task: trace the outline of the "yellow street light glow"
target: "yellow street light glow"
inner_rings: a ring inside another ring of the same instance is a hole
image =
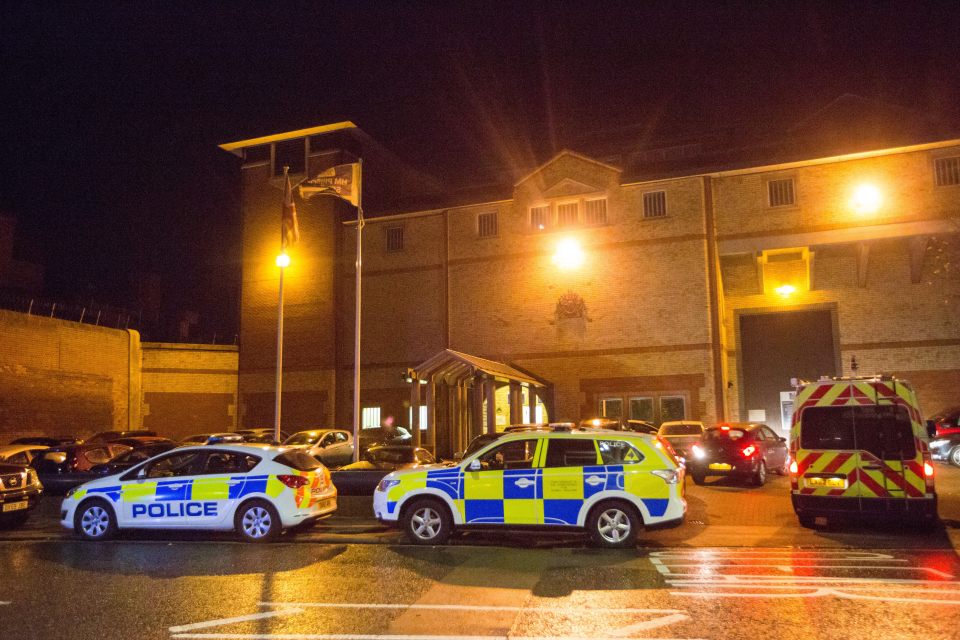
[[[783,284],[775,289],[777,294],[783,297],[788,297],[796,292],[796,288],[789,284]]]
[[[880,190],[875,186],[871,184],[862,184],[855,188],[851,201],[851,206],[857,213],[864,214],[872,214],[879,210],[883,200]]]
[[[280,268],[285,268],[289,266],[291,261],[289,255],[285,253],[280,253],[276,258],[276,266]]]
[[[567,238],[560,241],[557,246],[556,252],[553,256],[552,260],[555,265],[562,270],[571,270],[579,268],[585,262],[585,255],[578,241],[572,238]]]

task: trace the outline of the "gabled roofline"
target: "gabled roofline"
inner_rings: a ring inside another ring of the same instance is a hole
[[[286,140],[299,138],[341,130],[352,129],[357,129],[356,125],[349,121],[340,122],[292,131],[279,133],[245,140],[218,145],[218,147],[235,155],[240,156],[240,150],[248,147]]]
[[[595,159],[568,149],[563,149],[549,160],[540,165],[514,184],[515,188],[532,177],[563,156],[572,156],[590,163],[595,164],[618,173],[622,173],[623,169],[600,161]]]

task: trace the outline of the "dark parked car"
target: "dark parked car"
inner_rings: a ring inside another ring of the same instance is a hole
[[[361,451],[365,450],[374,445],[379,444],[410,444],[412,440],[412,435],[406,428],[397,426],[387,430],[381,427],[361,429],[359,436],[360,441]]]
[[[91,473],[101,475],[112,475],[126,470],[150,458],[180,446],[172,441],[167,441],[144,444],[119,455],[105,463],[96,465],[91,468]]]
[[[43,489],[35,470],[29,467],[17,464],[0,464],[0,526],[9,527],[22,525],[27,519],[30,511],[37,506]]]
[[[677,455],[686,460],[690,458],[690,447],[701,439],[704,430],[704,426],[702,422],[694,421],[670,421],[662,423],[658,431],[658,435],[672,446]]]
[[[652,423],[643,420],[616,418],[593,418],[580,421],[579,426],[582,429],[596,428],[607,429],[622,431],[631,431],[639,433],[658,434],[658,428]]]
[[[425,449],[408,445],[377,445],[364,452],[362,460],[345,466],[333,472],[331,478],[340,495],[372,495],[380,480],[389,473],[396,470],[436,464],[432,454]]]
[[[956,466],[960,466],[960,432],[956,432],[938,436],[930,441],[929,447],[932,458],[936,460],[946,461]]]
[[[53,447],[71,444],[82,444],[84,440],[69,436],[57,436],[53,437],[24,437],[13,440],[10,444],[21,445],[37,445],[49,447]]]
[[[121,438],[136,437],[156,437],[158,433],[148,430],[130,430],[126,431],[105,431],[97,433],[85,441],[87,443],[103,443],[112,442]]]
[[[213,433],[196,434],[189,436],[180,441],[180,445],[191,445],[189,446],[216,444],[241,444],[244,440],[243,436],[237,433],[231,432],[219,432]]]
[[[256,428],[235,431],[237,434],[242,436],[244,442],[248,443],[274,445],[284,442],[290,435],[284,431],[280,430],[280,440],[274,439],[275,430],[272,428]]]
[[[111,443],[87,443],[76,445],[66,445],[49,449],[35,459],[32,463],[45,489],[53,493],[62,493],[73,487],[103,475],[95,473],[91,469],[96,465],[107,463],[117,456],[132,449],[128,446]]]
[[[733,476],[751,481],[759,487],[765,483],[768,470],[783,475],[789,470],[789,453],[785,438],[776,434],[766,425],[750,423],[731,423],[705,429],[700,442],[690,446],[690,455],[686,461],[688,472],[696,484],[702,484],[707,476]]]
[[[125,437],[110,441],[111,444],[121,444],[135,449],[138,448],[150,445],[161,444],[175,444],[174,441],[167,438],[152,436],[137,436],[135,437]]]

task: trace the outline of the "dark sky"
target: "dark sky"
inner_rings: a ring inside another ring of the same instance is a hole
[[[771,123],[795,120],[847,92],[924,111],[948,123],[960,123],[960,10],[957,2],[862,2],[788,3],[600,2],[572,2],[232,2],[3,3],[0,7],[0,140],[3,149],[0,211],[19,219],[18,253],[46,265],[49,296],[126,302],[130,299],[129,274],[145,270],[163,275],[168,313],[186,307],[200,309],[209,325],[232,329],[235,323],[238,227],[237,166],[217,143],[349,119],[411,163],[446,178],[477,164],[523,165],[539,159],[586,132],[642,124],[661,135],[710,130],[731,121]]]

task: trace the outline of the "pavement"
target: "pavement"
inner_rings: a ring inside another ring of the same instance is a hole
[[[705,485],[698,486],[687,480],[688,513],[685,522],[678,527],[645,531],[640,535],[639,546],[650,548],[677,547],[787,547],[832,548],[855,547],[888,548],[960,548],[960,468],[936,463],[936,476],[940,514],[943,526],[927,532],[893,525],[834,526],[813,530],[800,527],[790,502],[788,477],[771,475],[764,487],[753,487],[725,479],[709,479]],[[307,531],[285,533],[284,540],[291,542],[341,544],[402,544],[406,541],[398,530],[380,524],[372,517],[371,496],[339,496],[337,513]],[[451,544],[482,546],[558,547],[587,545],[584,534],[566,533],[474,531],[455,536]],[[25,525],[14,530],[0,530],[0,540],[40,541],[66,539],[71,535],[59,526],[60,496],[47,495]],[[152,532],[124,532],[123,537],[130,540],[199,541],[228,542],[234,540],[232,534]]]

